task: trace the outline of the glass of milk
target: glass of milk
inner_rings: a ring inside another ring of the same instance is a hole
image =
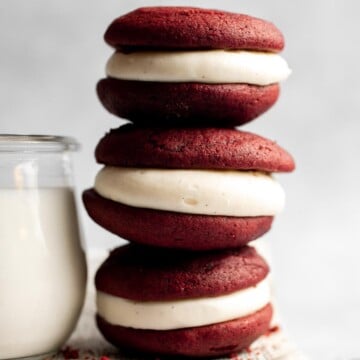
[[[81,243],[72,182],[71,152],[79,147],[72,138],[44,136],[0,135],[0,359],[8,359],[29,357],[41,358],[59,349],[71,334],[77,322],[84,301],[86,281],[86,265],[84,253]]]

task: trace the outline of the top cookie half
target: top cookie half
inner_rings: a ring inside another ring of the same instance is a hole
[[[241,49],[278,52],[284,48],[284,39],[282,34],[271,22],[246,15],[216,10],[188,7],[144,7],[131,12],[114,20],[107,30],[104,37],[106,42],[117,49],[130,50],[189,49]]]

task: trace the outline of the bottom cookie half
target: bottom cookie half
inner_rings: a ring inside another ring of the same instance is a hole
[[[99,195],[91,188],[83,193],[83,199],[87,212],[94,221],[106,229],[126,239],[137,243],[168,248],[174,248],[198,251],[233,248],[243,246],[269,231],[273,220],[273,216],[243,217],[196,215],[132,207],[106,199]]]
[[[137,353],[146,353],[169,356],[192,357],[212,357],[219,356],[239,351],[246,348],[254,341],[269,330],[270,322],[272,315],[272,306],[269,304],[262,309],[250,315],[237,319],[216,324],[192,328],[161,331],[151,330],[143,330],[124,327],[110,324],[98,315],[97,318],[97,324],[101,332],[108,341],[124,352]]]

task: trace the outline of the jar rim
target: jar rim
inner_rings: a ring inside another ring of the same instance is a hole
[[[38,135],[8,134],[0,134],[0,152],[52,152],[75,151],[79,149],[80,145],[75,138],[66,136],[46,135]]]

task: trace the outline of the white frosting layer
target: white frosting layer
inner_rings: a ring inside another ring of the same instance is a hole
[[[140,302],[114,296],[98,291],[97,294],[97,304],[98,314],[110,324],[139,329],[166,330],[202,326],[228,321],[249,315],[261,309],[269,303],[271,298],[269,282],[267,278],[253,287],[245,289],[226,295],[215,297],[159,302]]]
[[[281,185],[269,175],[259,172],[252,171],[190,170],[155,169],[146,169],[111,167],[104,167],[97,175],[95,183],[95,189],[101,196],[130,206],[194,214],[233,216],[258,216],[275,215],[283,209],[285,201],[285,195]]]
[[[222,84],[227,83],[243,83],[259,85],[267,85],[285,80],[291,72],[286,62],[280,55],[272,53],[237,50],[232,51],[220,50],[211,50],[207,51],[181,51],[137,52],[126,54],[119,52],[115,52],[110,58],[106,67],[106,73],[110,77],[126,80],[130,80],[164,82],[189,82],[212,83]]]

